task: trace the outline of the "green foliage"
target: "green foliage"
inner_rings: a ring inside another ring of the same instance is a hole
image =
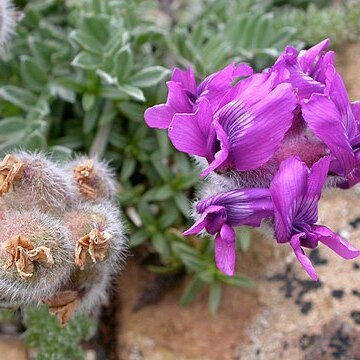
[[[170,46],[177,56],[177,60],[184,66],[192,64],[197,74],[202,76],[218,70],[225,65],[233,61],[238,62],[250,62],[258,71],[269,65],[280,54],[296,32],[295,28],[291,26],[278,26],[276,17],[270,12],[266,12],[264,6],[260,7],[255,1],[241,1],[237,0],[232,2],[210,1],[205,1],[206,5],[194,16],[175,28],[171,38]]]
[[[58,322],[55,316],[49,315],[46,305],[39,307],[28,307],[24,309],[24,323],[27,329],[24,335],[27,346],[37,350],[37,360],[65,360],[69,359],[76,360],[80,360],[85,359],[85,354],[80,344],[81,341],[90,339],[94,334],[96,328],[94,321],[90,320],[88,316],[80,314],[71,319],[66,327],[61,327]]]
[[[349,41],[355,41],[359,39],[360,31],[360,24],[359,20],[360,14],[360,4],[358,1],[346,0],[332,7],[327,7],[319,8],[315,4],[311,4],[305,9],[287,8],[279,9],[277,16],[278,20],[278,24],[280,27],[290,23],[297,29],[297,37],[301,37],[306,44],[311,45],[317,43],[326,38],[330,38],[332,46],[338,47]]]

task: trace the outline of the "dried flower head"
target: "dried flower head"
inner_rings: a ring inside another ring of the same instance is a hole
[[[79,157],[64,166],[64,170],[68,173],[74,184],[80,196],[84,201],[99,202],[108,201],[112,199],[117,190],[117,184],[114,173],[110,168],[107,163],[93,159],[89,159],[85,157]]]
[[[73,255],[73,246],[69,232],[62,222],[37,210],[31,212],[17,211],[7,211],[4,218],[0,222],[1,231],[0,236],[0,290],[4,297],[10,301],[12,300],[22,303],[27,303],[33,301],[37,302],[47,297],[59,288],[64,282],[68,281],[71,272],[75,265],[72,263]]]
[[[4,207],[11,209],[30,209],[38,207],[49,213],[56,214],[62,213],[73,201],[75,189],[69,178],[64,173],[61,168],[46,158],[44,154],[21,151],[5,157],[3,161],[3,171],[0,169],[3,182],[3,188],[8,190],[3,196],[1,200]]]
[[[126,252],[127,248],[124,236],[124,230],[120,218],[119,210],[114,206],[110,204],[84,204],[79,205],[77,209],[66,213],[64,217],[65,224],[69,228],[74,245],[75,257],[75,262],[82,270],[89,264],[86,260],[88,256],[93,263],[106,260],[115,269],[119,267]]]

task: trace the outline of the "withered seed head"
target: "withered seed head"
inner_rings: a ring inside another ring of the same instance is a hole
[[[24,279],[33,276],[34,264],[35,261],[42,263],[46,265],[52,265],[54,262],[53,258],[50,252],[50,249],[44,246],[40,246],[35,248],[31,241],[21,235],[17,235],[12,237],[8,240],[3,243],[3,247],[7,254],[8,254],[8,258],[4,266],[5,270],[9,268],[15,264],[15,265],[20,277]]]
[[[85,163],[79,165],[74,168],[74,170],[75,180],[78,185],[80,193],[92,199],[96,199],[97,195],[97,191],[88,183],[94,178],[95,174],[94,163],[93,159],[90,159],[85,161]]]
[[[94,264],[98,261],[103,261],[105,257],[107,250],[109,246],[109,241],[112,237],[112,235],[105,231],[102,232],[97,229],[92,229],[90,233],[80,238],[77,242],[75,248],[75,261],[76,265],[80,267],[81,271],[85,268],[86,262],[86,248]]]
[[[12,155],[8,154],[4,158],[0,164],[0,197],[2,196],[10,190],[10,188],[14,181],[20,180],[23,176],[23,164],[17,158]]]

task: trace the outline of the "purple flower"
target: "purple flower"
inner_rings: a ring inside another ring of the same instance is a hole
[[[327,67],[334,64],[334,53],[330,51],[324,54],[324,50],[328,47],[330,42],[328,38],[319,43],[306,51],[300,51],[300,54],[293,46],[288,46],[276,62],[273,68],[277,70],[281,74],[280,81],[291,83],[292,85],[297,91],[300,98],[308,98],[313,93],[323,93],[325,88],[326,74]]]
[[[359,113],[359,107],[358,103],[350,104],[345,86],[340,76],[335,70],[333,66],[329,66],[327,73],[326,89],[324,94],[312,94],[310,98],[302,101],[302,111],[304,119],[310,128],[329,148],[334,158],[330,166],[331,172],[341,176],[347,176],[341,187],[349,187],[360,181],[360,136]]]
[[[269,189],[243,189],[223,193],[210,197],[199,202],[196,207],[197,211],[201,216],[190,229],[184,232],[184,235],[190,235],[197,234],[204,229],[210,234],[215,235],[215,258],[217,266],[222,272],[228,275],[233,275],[235,271],[235,254],[236,250],[234,226],[248,225],[256,227],[260,225],[263,218],[272,216],[273,210]]]
[[[236,90],[236,95],[231,95],[228,99],[237,98],[223,105],[215,114],[207,98],[200,101],[194,114],[175,114],[169,128],[169,137],[175,147],[180,151],[206,158],[209,165],[200,175],[205,176],[214,170],[225,171],[229,169],[235,169],[242,171],[256,169],[268,161],[280,146],[285,134],[292,125],[293,117],[293,112],[298,102],[290,84],[280,84],[273,90],[269,85],[266,92],[258,89],[258,77],[254,77],[255,81],[245,80],[248,86]],[[261,98],[256,98],[256,92],[261,92]],[[263,74],[269,78],[272,74]]]
[[[147,109],[144,115],[145,121],[149,127],[163,129],[168,128],[175,113],[192,113],[197,109],[197,105],[200,100],[204,98],[208,99],[211,104],[212,109],[216,111],[218,105],[226,93],[231,88],[231,84],[236,77],[241,76],[247,76],[251,75],[253,71],[251,67],[245,64],[237,66],[233,63],[221,70],[207,77],[198,85],[196,84],[195,75],[191,67],[185,71],[175,68],[171,80],[166,83],[169,91],[166,104],[157,105]]]
[[[339,236],[326,227],[315,224],[318,217],[318,202],[320,198],[322,189],[328,172],[330,161],[328,156],[321,159],[312,166],[311,170],[301,161],[294,157],[289,158],[282,163],[278,172],[271,183],[270,190],[274,207],[275,232],[276,238],[279,243],[284,243],[289,242],[297,258],[305,270],[313,280],[317,280],[317,276],[314,268],[310,261],[305,254],[302,247],[305,247],[313,249],[317,246],[319,241],[323,243],[345,259],[351,259],[359,256],[359,251]]]

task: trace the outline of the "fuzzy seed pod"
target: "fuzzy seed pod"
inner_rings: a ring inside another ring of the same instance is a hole
[[[98,202],[106,200],[111,200],[115,194],[117,189],[117,185],[113,171],[111,169],[106,162],[102,162],[95,159],[89,159],[85,157],[80,157],[63,166],[76,187],[81,199],[93,202]]]
[[[10,39],[14,32],[18,15],[12,3],[12,1],[8,0],[2,0],[0,3],[0,52],[4,51],[4,48]]]
[[[70,231],[74,247],[74,260],[76,265],[82,270],[92,263],[96,265],[104,261],[109,264],[115,270],[119,268],[126,252],[127,246],[124,234],[124,229],[121,222],[118,208],[108,203],[94,205],[88,204],[82,204],[76,210],[65,213],[64,221]]]
[[[38,153],[32,154],[25,152],[18,152],[11,155],[7,155],[0,164],[0,185],[1,207],[20,210],[29,210],[34,207],[38,207],[47,212],[53,214],[59,214],[63,213],[73,200],[73,194],[75,190],[70,180],[59,167],[50,161],[42,154]]]
[[[63,283],[67,281],[74,266],[72,262],[72,246],[70,235],[63,223],[37,210],[30,212],[10,211],[5,213],[5,217],[0,222],[0,290],[5,301],[22,303],[37,302],[48,297],[61,287]]]

